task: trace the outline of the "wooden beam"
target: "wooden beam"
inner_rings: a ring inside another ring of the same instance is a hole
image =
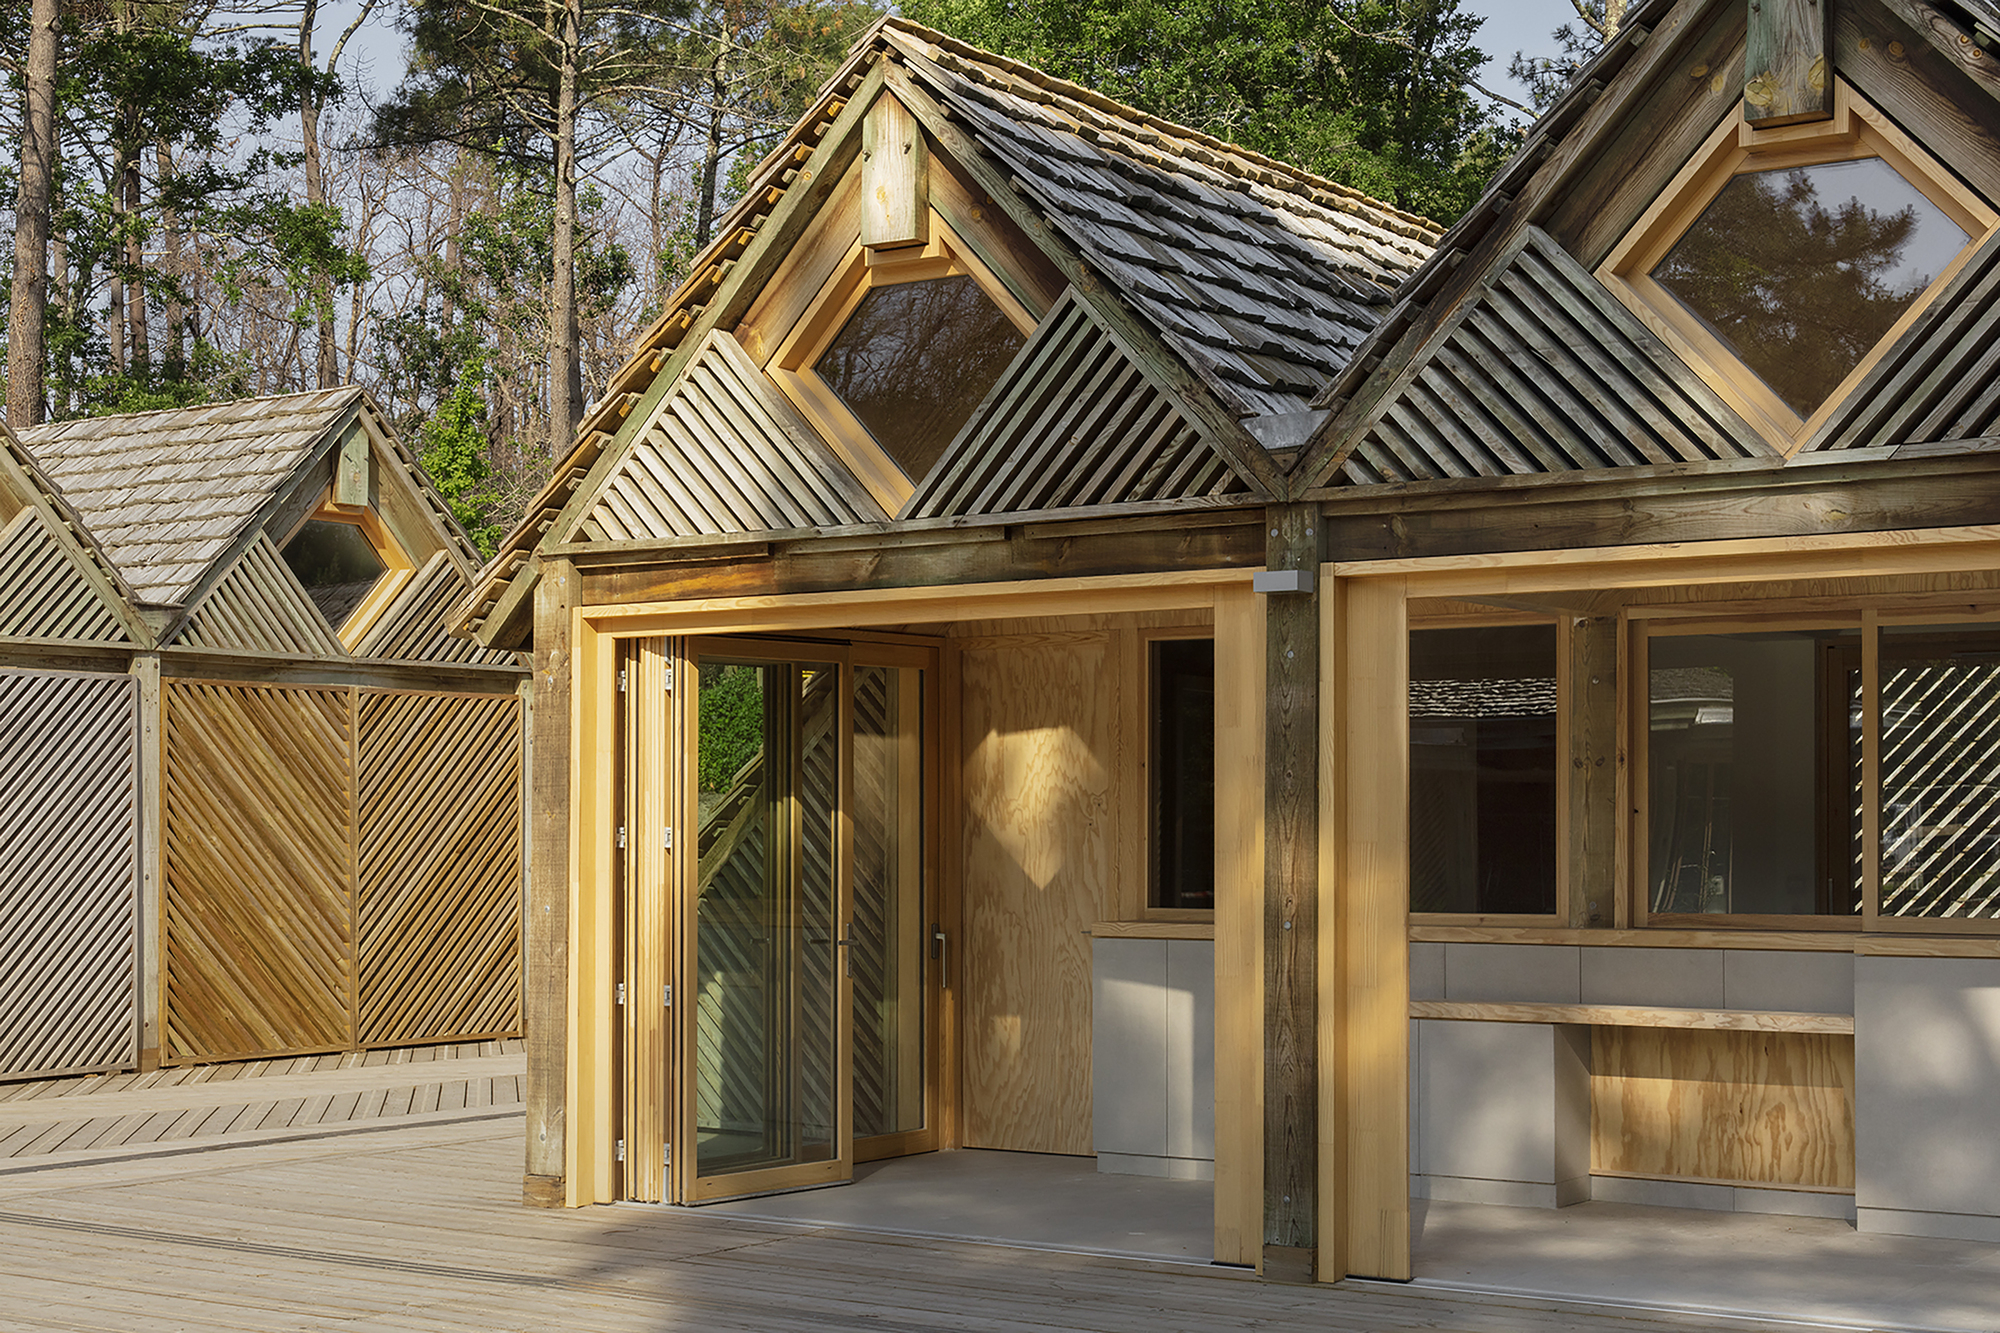
[[[1265,871],[1263,919],[1264,1030],[1264,1224],[1262,1270],[1267,1279],[1313,1281],[1317,1247],[1318,1127],[1318,940],[1320,595],[1316,591],[1266,596],[1266,704],[1264,777]],[[1318,507],[1292,504],[1267,510],[1267,568],[1318,572],[1320,561]]]
[[[527,1127],[524,1202],[551,1208],[566,1203],[565,1177],[570,885],[571,723],[571,610],[578,584],[574,571],[558,560],[536,590],[533,708],[530,719],[531,855],[523,949],[524,1097]]]
[[[1263,1052],[1264,793],[1266,632],[1264,600],[1244,583],[1215,592],[1216,687],[1215,692],[1215,1066],[1215,1263],[1256,1267],[1262,1262],[1264,1185]]]
[[[1619,741],[1618,620],[1616,615],[1574,619],[1568,633],[1569,702],[1565,706],[1569,723],[1567,766],[1566,920],[1573,928],[1612,924],[1616,899],[1617,776],[1625,761]]]
[[[862,171],[861,244],[870,249],[883,249],[925,244],[929,240],[928,151],[925,137],[915,118],[892,94],[884,93],[868,109],[863,123],[861,153]]]
[[[1832,117],[1832,72],[1829,67],[1828,18],[1824,0],[1750,0],[1744,83],[1745,119],[1754,128],[1768,128]]]
[[[1739,1010],[1521,1002],[1411,1001],[1408,1008],[1410,1018],[1540,1024],[1548,1023],[1651,1028],[1841,1034],[1854,1034],[1853,1015],[1810,1012]]]
[[[1329,896],[1338,907],[1339,948],[1320,998],[1323,1021],[1336,1024],[1341,1063],[1323,1076],[1323,1135],[1341,1140],[1346,1154],[1338,1267],[1323,1275],[1406,1280],[1411,1276],[1408,1181],[1408,655],[1405,579],[1344,580],[1337,586],[1334,688],[1341,779],[1332,816],[1337,822],[1339,880]]]
[[[360,508],[368,505],[372,487],[372,456],[367,428],[358,418],[348,428],[341,441],[333,469],[332,502],[335,506]]]

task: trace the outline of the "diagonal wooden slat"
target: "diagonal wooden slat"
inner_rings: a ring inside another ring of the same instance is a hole
[[[343,1048],[351,1042],[352,859],[351,691],[343,687],[285,687],[177,680],[164,685],[163,896],[163,1060],[176,1061]]]
[[[102,643],[131,641],[111,607],[105,603],[60,545],[39,513],[28,507],[10,523],[0,526],[0,638],[15,637]]]
[[[346,657],[346,651],[296,580],[268,536],[261,535],[243,553],[229,573],[206,594],[171,641],[177,646],[246,650],[293,655]]]
[[[137,1057],[138,806],[137,691],[133,677],[56,672],[0,671],[0,1078],[127,1068]]]
[[[359,700],[357,809],[359,813],[357,926],[358,1036],[363,1046],[439,1040],[472,1040],[520,1032],[520,706],[516,697],[366,691]]]

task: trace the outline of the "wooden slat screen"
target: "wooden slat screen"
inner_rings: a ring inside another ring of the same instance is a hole
[[[389,660],[512,665],[516,659],[512,653],[484,648],[475,641],[452,636],[443,629],[446,616],[469,593],[470,585],[446,552],[440,551],[431,559],[356,645],[355,656]]]
[[[345,650],[302,589],[267,536],[260,534],[227,575],[205,596],[172,641],[179,647],[238,649],[280,654],[345,657]]]
[[[128,1068],[137,1058],[137,948],[139,863],[137,684],[131,677],[53,672],[0,671],[0,1078]]]
[[[854,477],[728,333],[716,331],[648,419],[581,525],[589,540],[612,541],[879,522],[887,517]]]
[[[1551,237],[1531,226],[1485,288],[1472,299],[1374,410],[1374,419],[1344,465],[1344,480],[1352,484],[1570,471],[1771,455],[1771,451],[1736,413]]]
[[[2000,345],[1988,333],[2000,308],[2000,236],[1988,240],[1903,338],[1891,349],[1809,443],[1807,449],[1839,449],[1976,439],[2000,434]]]
[[[83,577],[35,509],[23,509],[0,533],[0,637],[37,638],[99,643],[129,642],[129,637],[112,611]]]
[[[352,1040],[352,691],[345,687],[288,687],[173,680],[163,687],[165,780],[162,804],[164,853],[163,1050],[164,1060],[208,1060],[346,1047]]]
[[[1003,513],[1247,493],[1251,489],[1179,410],[1170,394],[1145,374],[1072,288],[1061,298],[905,506],[901,517],[920,518]]]
[[[362,1045],[491,1037],[520,1031],[521,722],[518,698],[368,691],[359,695],[358,1034]]]
[[[164,1060],[177,1062],[508,1036],[520,1032],[521,776],[522,718],[518,697],[314,686],[245,685],[176,679],[165,684]]]

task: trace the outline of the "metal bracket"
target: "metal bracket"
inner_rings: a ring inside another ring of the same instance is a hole
[[[617,983],[616,988],[616,1003],[622,1007],[626,1002],[626,983],[622,981]]]

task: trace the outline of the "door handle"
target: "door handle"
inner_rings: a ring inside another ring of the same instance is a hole
[[[838,947],[842,950],[843,970],[845,976],[851,978],[853,974],[852,969],[852,938],[844,937],[836,941]]]
[[[938,963],[938,983],[941,990],[946,987],[946,964],[947,936],[941,925],[934,923],[932,934],[932,946],[931,953]]]

